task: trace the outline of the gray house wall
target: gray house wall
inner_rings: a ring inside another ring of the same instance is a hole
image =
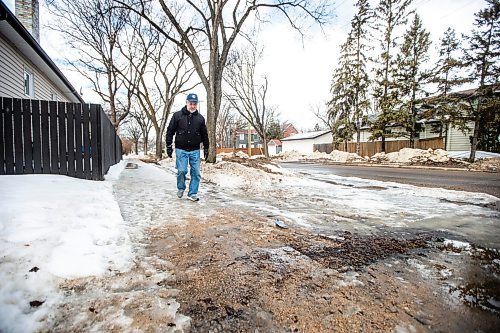
[[[15,46],[0,33],[0,63],[2,64],[0,67],[0,96],[15,98],[30,98],[24,94],[24,72],[25,68],[34,74],[34,99],[47,100],[52,100],[52,93],[57,94],[59,101],[70,101],[63,92],[58,89],[30,60],[23,56]]]

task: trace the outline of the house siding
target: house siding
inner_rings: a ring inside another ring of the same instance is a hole
[[[1,62],[0,71],[1,76],[0,85],[0,96],[23,98],[24,97],[23,72],[22,66],[17,55],[13,48],[8,46],[8,43],[0,33],[0,64]]]
[[[468,122],[467,125],[470,130],[464,134],[459,130],[455,128],[450,127],[448,131],[447,145],[446,150],[451,151],[466,151],[470,150],[471,146],[469,136],[473,135],[474,122]]]
[[[433,132],[433,128],[432,125],[427,123],[427,124],[424,125],[423,132],[422,130],[419,134],[419,138],[422,139],[427,139],[439,137],[439,133]]]
[[[301,153],[307,154],[312,153],[314,141],[313,139],[304,139],[302,140],[301,140],[282,141],[282,144],[283,152],[286,152],[297,151]]]
[[[450,126],[448,133],[447,146],[445,149],[448,151],[459,151],[470,150],[470,143],[469,138],[472,134],[472,130],[471,130],[464,134],[461,131]],[[432,125],[426,122],[424,129],[419,134],[419,139],[430,139],[439,137],[439,133],[432,132]],[[370,142],[369,138],[371,134],[367,129],[361,130],[361,137],[360,142]],[[407,140],[409,139],[401,136],[396,138],[386,138],[386,141]],[[474,127],[474,122],[468,122],[468,127],[471,129]],[[356,142],[356,136],[354,133],[352,140],[352,142]],[[380,141],[380,137],[379,139],[374,141]],[[443,130],[443,135],[445,134]]]
[[[313,153],[314,144],[319,144],[332,143],[332,136],[330,132],[329,132],[312,139],[285,140],[282,140],[282,152],[298,151],[299,153],[308,154]]]
[[[42,100],[51,100],[51,94],[56,93],[60,101],[69,101],[61,91],[51,83],[49,79],[31,63],[28,59],[21,55],[13,45],[0,34],[0,62],[2,65],[0,69],[1,76],[0,83],[0,96],[15,98],[27,98],[24,94],[24,68],[30,69],[34,76],[34,98]]]

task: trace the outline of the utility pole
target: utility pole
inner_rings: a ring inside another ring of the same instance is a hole
[[[249,121],[248,124],[248,134],[247,145],[248,149],[247,150],[248,156],[249,156],[253,155],[251,153],[251,125]]]

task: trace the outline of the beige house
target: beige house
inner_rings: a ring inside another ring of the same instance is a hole
[[[470,130],[464,134],[463,132],[456,128],[454,128],[448,123],[448,130],[443,130],[443,142],[446,142],[445,150],[450,151],[462,151],[470,149],[470,143],[469,138],[472,134],[472,130],[474,126],[474,122],[469,122],[468,125]],[[422,140],[439,138],[439,133],[434,132],[433,129],[436,121],[428,120],[421,120],[420,122],[422,126],[421,130],[418,134],[418,139]],[[360,142],[368,142],[371,135],[371,133],[368,126],[361,128],[360,138]],[[405,131],[401,126],[388,126],[386,130],[395,133],[401,133]],[[408,137],[402,136],[396,136],[394,137],[386,137],[386,141],[393,141],[408,140]],[[356,133],[354,133],[351,142],[356,142]],[[381,141],[380,137],[379,139],[374,141]]]
[[[19,18],[12,13],[2,0],[0,3],[0,97],[5,97],[29,99],[65,101],[83,103],[82,98],[59,69],[41,47],[38,40],[34,36],[38,37],[38,1],[22,1],[16,0],[16,13],[19,13]]]

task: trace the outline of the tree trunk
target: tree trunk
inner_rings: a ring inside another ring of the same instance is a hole
[[[360,141],[361,140],[360,137],[361,136],[360,133],[360,125],[357,130],[357,136],[356,140],[357,138],[356,145],[356,154],[360,156],[361,156],[360,153],[361,153],[360,150],[361,146]]]
[[[215,66],[217,65],[211,65],[210,68],[210,80],[206,88],[207,94],[207,128],[210,145],[209,146],[209,155],[206,161],[210,163],[216,163],[216,129],[218,113],[221,104],[222,92],[222,80],[221,82],[222,75]]]
[[[155,153],[156,158],[161,159],[162,157],[162,139],[163,139],[161,135],[157,135],[156,138],[155,142],[156,146],[156,155]]]
[[[474,127],[473,134],[471,142],[471,149],[469,158],[469,162],[472,163],[475,161],[475,157],[476,153],[479,134],[480,122],[481,120],[480,111],[481,100],[479,99],[477,107],[478,116],[476,117]]]
[[[268,146],[267,137],[264,132],[263,140],[264,146],[263,144],[264,148],[264,153],[266,158],[269,158]]]
[[[149,153],[148,152],[148,135],[144,135],[143,139],[144,139],[143,145],[144,153],[145,154]]]

